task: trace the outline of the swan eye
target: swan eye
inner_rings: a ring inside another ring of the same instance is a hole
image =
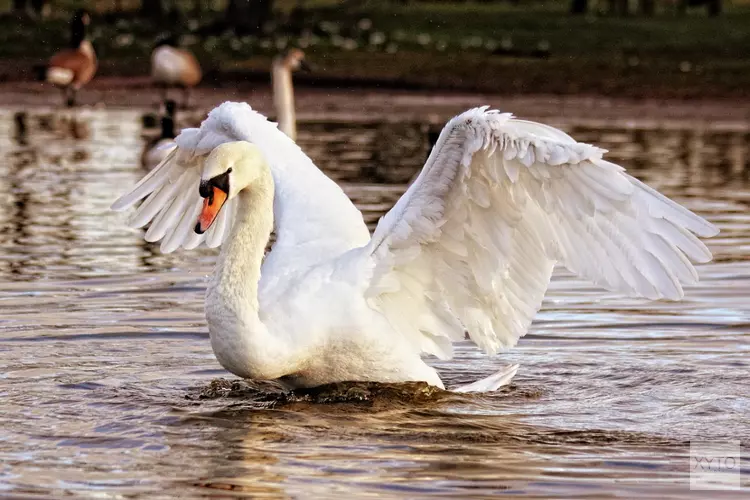
[[[202,198],[211,198],[213,194],[213,189],[214,187],[228,194],[230,189],[229,184],[229,174],[233,171],[230,167],[227,171],[206,181],[202,181],[199,186],[199,193]]]

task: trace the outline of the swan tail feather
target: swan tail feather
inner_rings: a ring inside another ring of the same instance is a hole
[[[516,374],[520,365],[516,364],[512,364],[504,367],[502,369],[487,377],[466,385],[460,386],[452,389],[453,392],[466,393],[474,393],[495,391],[504,386],[509,385]]]

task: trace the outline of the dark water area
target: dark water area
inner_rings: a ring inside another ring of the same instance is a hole
[[[533,498],[740,497],[750,489],[749,461],[742,461],[744,491],[702,492],[689,490],[689,448],[691,441],[742,441],[746,457],[750,428],[750,128],[745,124],[712,127],[685,122],[591,121],[554,123],[578,139],[610,149],[609,159],[715,223],[722,232],[707,243],[716,259],[699,267],[700,284],[687,288],[683,302],[649,302],[602,291],[558,269],[531,332],[512,350],[490,359],[468,343],[459,346],[455,360],[435,363],[448,386],[473,381],[513,362],[522,365],[512,385],[492,394],[455,394],[420,385],[343,384],[306,393],[285,394],[274,384],[241,382],[222,370],[211,352],[203,312],[203,294],[217,251],[204,249],[165,255],[124,224],[127,215],[108,211],[109,204],[144,174],[138,163],[143,146],[142,110],[81,110],[74,113],[0,108],[0,478],[0,495],[51,497],[149,497],[394,498],[510,496]],[[410,122],[388,123],[336,120],[301,123],[299,142],[322,169],[341,184],[372,226],[395,202],[426,157],[435,125]]]

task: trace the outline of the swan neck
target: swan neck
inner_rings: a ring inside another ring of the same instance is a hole
[[[294,140],[296,140],[296,122],[292,78],[292,71],[281,57],[274,61],[272,70],[273,98],[280,130]]]
[[[228,239],[224,243],[216,265],[216,269],[207,292],[206,311],[212,348],[220,365],[240,377],[256,379],[275,379],[287,373],[290,348],[284,338],[273,334],[262,320],[262,313],[259,309],[258,291],[264,251],[273,227],[273,181],[269,171],[264,174],[262,182],[256,182],[239,193],[236,219]]]
[[[273,182],[269,172],[261,182],[257,182],[239,193],[236,219],[228,239],[224,244],[216,265],[216,270],[208,294],[218,294],[228,307],[238,313],[249,314],[255,318],[258,318],[258,285],[260,278],[260,272],[266,246],[273,228]]]

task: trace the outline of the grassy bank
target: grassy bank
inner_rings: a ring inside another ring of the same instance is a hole
[[[345,9],[320,0],[302,14],[285,18],[264,37],[237,37],[227,32],[211,32],[211,12],[198,20],[187,17],[177,22],[154,24],[128,15],[100,17],[92,28],[93,41],[101,59],[101,75],[139,76],[147,73],[149,53],[155,38],[165,27],[178,29],[207,69],[209,84],[265,75],[272,56],[285,45],[302,45],[317,68],[309,83],[333,85],[365,84],[484,91],[503,93],[579,93],[627,96],[702,97],[750,97],[750,5],[738,1],[720,18],[706,18],[701,10],[682,17],[666,12],[652,19],[597,16],[570,17],[566,12],[567,2],[533,3],[524,8],[501,4],[468,3],[464,4],[422,3],[404,6],[396,3],[370,1]],[[53,19],[39,23],[6,17],[0,20],[0,75],[5,79],[29,78],[31,65],[41,62],[67,39],[66,18]]]

